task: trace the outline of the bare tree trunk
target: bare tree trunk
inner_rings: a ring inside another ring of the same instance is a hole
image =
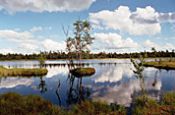
[[[82,57],[81,56],[81,49],[80,51],[79,60],[80,67],[82,66],[81,63],[82,65],[81,61]]]

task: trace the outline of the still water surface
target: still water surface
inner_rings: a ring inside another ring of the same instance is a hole
[[[0,94],[8,92],[16,92],[25,95],[34,94],[39,95],[55,104],[67,107],[72,104],[76,103],[82,99],[90,99],[96,101],[101,100],[99,101],[104,101],[108,103],[116,103],[121,104],[126,106],[130,106],[130,104],[134,95],[141,90],[140,87],[139,80],[135,76],[133,72],[133,67],[129,60],[119,60],[84,60],[83,63],[90,63],[85,66],[92,67],[96,68],[96,72],[92,77],[77,78],[69,74],[68,66],[64,65],[65,61],[60,60],[56,61],[47,61],[46,63],[50,65],[46,67],[48,69],[48,73],[46,76],[40,77],[23,78],[15,77],[6,77],[0,78]],[[145,82],[145,86],[147,93],[155,99],[159,99],[161,94],[167,91],[175,91],[175,70],[170,70],[158,69],[147,67],[144,71]],[[1,65],[8,67],[25,67],[29,68],[37,67],[38,61],[3,61],[5,62],[0,62],[0,66]],[[59,65],[52,66],[52,64],[61,64]]]

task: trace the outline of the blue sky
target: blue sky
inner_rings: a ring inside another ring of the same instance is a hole
[[[170,50],[175,49],[175,0],[73,0],[20,0],[0,0],[0,53],[30,53],[42,51],[47,51],[51,50],[53,51],[60,50],[65,51],[65,39],[66,39],[62,30],[62,25],[66,26],[64,27],[70,26],[70,36],[72,32],[72,24],[78,19],[83,19],[89,20],[93,28],[92,35],[96,38],[93,45],[90,47],[93,52],[98,52],[102,51],[111,52],[136,52],[140,51],[149,50],[154,47],[158,50]]]

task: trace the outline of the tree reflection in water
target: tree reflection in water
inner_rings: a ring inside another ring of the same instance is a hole
[[[154,78],[154,80],[152,84],[153,87],[155,87],[157,83],[158,71],[156,71]]]
[[[145,62],[144,57],[140,56],[141,57],[137,60],[135,60],[131,59],[131,61],[135,69],[135,70],[132,71],[135,73],[135,74],[137,78],[138,79],[139,79],[141,91],[140,93],[138,92],[137,91],[136,95],[141,93],[141,95],[150,94],[156,98],[160,97],[159,96],[159,91],[157,90],[147,90],[146,92],[145,83],[145,79],[143,74],[144,68],[144,66],[143,66]],[[157,70],[159,71],[156,71],[154,78],[154,80],[151,85],[151,86],[155,88],[159,86],[157,86],[158,84],[158,79],[157,81],[158,77],[158,73],[162,71],[161,70]],[[133,96],[134,98],[134,95]]]
[[[80,101],[84,100],[90,96],[90,92],[89,88],[88,88],[84,86],[83,85],[83,77],[77,77],[73,75],[70,73],[69,73],[68,77],[68,81],[69,85],[67,93],[68,96],[67,100],[67,104],[70,105],[72,104],[82,102]]]
[[[68,106],[73,104],[78,103],[86,99],[90,96],[90,92],[89,88],[88,88],[84,86],[83,85],[83,77],[77,77],[73,75],[70,73],[68,74],[67,83],[68,83],[67,94],[66,94],[67,96],[66,101]],[[61,105],[61,99],[59,94],[60,92],[59,93],[60,89],[59,91],[61,84],[59,79],[59,82],[57,88],[56,93],[59,103],[60,107]]]
[[[40,93],[43,93],[47,92],[47,87],[45,81],[44,79],[43,81],[43,76],[41,76],[40,79],[40,83],[38,87],[38,88],[40,91]]]
[[[59,102],[60,107],[61,105],[61,99],[59,95],[59,89],[61,84],[59,79],[58,85],[56,90],[56,94]]]
[[[137,78],[138,80],[139,78],[141,90],[142,95],[143,94],[145,94],[145,85],[143,73],[144,69],[144,66],[143,65],[145,61],[144,60],[143,56],[139,56],[141,57],[137,60],[135,60],[131,59],[131,61],[135,69],[135,70],[132,71],[135,73],[135,74]]]

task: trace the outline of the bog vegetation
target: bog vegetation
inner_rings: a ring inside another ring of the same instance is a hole
[[[9,93],[1,95],[0,96],[0,105],[1,103],[0,110],[0,114],[3,115],[13,115],[11,114],[19,115],[91,115],[108,114],[112,114],[125,115],[126,113],[126,111],[124,107],[120,106],[111,106],[104,103],[99,102],[85,101],[82,102],[78,104],[74,105],[69,109],[59,107],[54,105],[38,96],[31,95],[27,96],[22,96],[18,94],[14,93]]]
[[[144,63],[144,66],[153,67],[155,67],[161,69],[175,69],[175,61],[155,61],[153,62],[148,62]]]
[[[71,73],[76,76],[79,77],[86,76],[90,76],[94,74],[95,73],[95,69],[93,68],[77,68],[72,70],[71,69]]]
[[[109,105],[104,102],[96,102],[88,101],[86,100],[74,105],[73,104],[71,108],[65,108],[59,107],[50,103],[50,102],[40,97],[35,95],[23,96],[20,95],[15,93],[9,93],[0,95],[0,105],[1,103],[0,110],[0,114],[3,115],[13,115],[11,114],[21,115],[25,114],[26,115],[36,115],[40,114],[45,115],[91,115],[97,115],[101,114],[104,115],[108,114],[113,115],[125,115],[129,113],[133,115],[174,115],[175,111],[175,93],[173,92],[169,92],[164,94],[161,98],[159,102],[152,99],[146,95],[144,95],[140,96],[133,100],[132,104],[131,111],[130,111],[126,108],[120,105],[114,104]]]
[[[27,76],[25,77],[30,76],[28,77],[35,76],[41,76],[46,75],[48,71],[46,70],[48,69],[40,68],[29,68],[31,69],[23,68],[9,68],[11,69],[7,68],[6,68],[2,66],[0,66],[0,76]]]
[[[175,113],[175,92],[167,92],[169,93],[165,93],[161,98],[159,102],[156,101],[146,95],[141,96],[136,98],[133,103],[132,114],[135,115],[174,115]]]

